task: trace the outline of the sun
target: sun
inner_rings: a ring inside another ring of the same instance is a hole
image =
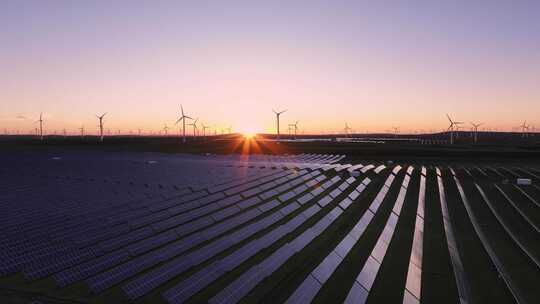
[[[242,128],[240,133],[242,134],[245,139],[252,139],[256,136],[257,132],[252,128]]]
[[[242,132],[243,137],[246,139],[253,139],[255,137],[255,133],[247,131],[246,132]]]

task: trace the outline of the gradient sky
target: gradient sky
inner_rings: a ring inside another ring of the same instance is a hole
[[[106,129],[160,129],[166,123],[173,126],[181,103],[189,115],[220,128],[232,125],[235,131],[275,131],[272,108],[290,110],[282,116],[282,133],[288,124],[300,119],[299,128],[306,132],[334,131],[342,129],[346,120],[355,131],[383,131],[399,125],[402,130],[447,128],[446,111],[460,121],[484,121],[490,128],[511,129],[526,120],[540,128],[540,1],[267,1],[47,1],[0,1],[0,128],[31,130],[41,110],[45,113],[47,131],[65,128],[73,132],[82,125],[91,130],[97,130],[96,113],[109,112]]]

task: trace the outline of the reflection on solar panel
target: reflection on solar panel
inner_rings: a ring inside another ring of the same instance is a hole
[[[194,302],[226,303],[259,302],[263,299],[295,303],[344,301],[354,303],[380,300],[381,290],[397,302],[437,302],[429,288],[447,289],[449,302],[484,300],[488,302],[536,302],[540,292],[534,285],[539,279],[537,238],[540,219],[535,212],[539,205],[540,190],[536,185],[540,171],[533,167],[491,165],[450,167],[446,166],[399,165],[388,162],[343,163],[344,155],[303,154],[297,155],[254,155],[248,159],[235,155],[176,155],[86,152],[24,155],[3,152],[7,161],[0,168],[0,281],[0,287],[38,293],[64,301],[115,302],[117,289],[131,300],[153,301],[160,297],[169,303]],[[532,179],[533,186],[513,185],[518,176]],[[78,286],[68,287],[77,283],[86,285],[92,293],[77,295]],[[58,288],[51,288],[40,280],[51,278]],[[478,283],[478,278],[490,281],[489,291]],[[425,258],[435,249],[437,258]],[[472,240],[479,240],[473,249],[468,248]],[[24,280],[12,280],[17,272]],[[436,267],[439,260],[449,268]],[[396,278],[396,283],[383,285]]]

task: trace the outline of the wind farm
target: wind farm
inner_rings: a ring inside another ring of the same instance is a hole
[[[0,67],[0,209],[0,303],[28,304],[103,303],[165,304],[306,303],[419,303],[466,304],[497,303],[540,304],[540,93],[538,86],[540,44],[537,39],[540,22],[540,2],[391,1],[387,2],[343,1],[137,1],[128,5],[114,1],[6,1],[0,1]]]

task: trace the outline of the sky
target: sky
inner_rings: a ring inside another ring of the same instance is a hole
[[[514,128],[526,120],[540,129],[540,1],[426,1],[419,0],[387,1],[277,1],[160,1],[5,0],[0,2],[0,129],[27,131],[37,126],[34,122],[43,111],[47,133],[65,128],[72,133],[83,125],[90,133],[97,130],[97,114],[108,112],[105,128],[113,130],[161,130],[165,124],[173,128],[182,104],[187,114],[219,130],[230,126],[238,132],[275,132],[275,117],[271,110],[289,110],[281,116],[281,132],[286,132],[287,125],[298,120],[301,133],[335,132],[343,129],[345,122],[356,132],[386,131],[397,125],[403,132],[415,130],[441,130],[448,127],[445,112],[461,122],[484,122],[487,127],[500,130]]]

